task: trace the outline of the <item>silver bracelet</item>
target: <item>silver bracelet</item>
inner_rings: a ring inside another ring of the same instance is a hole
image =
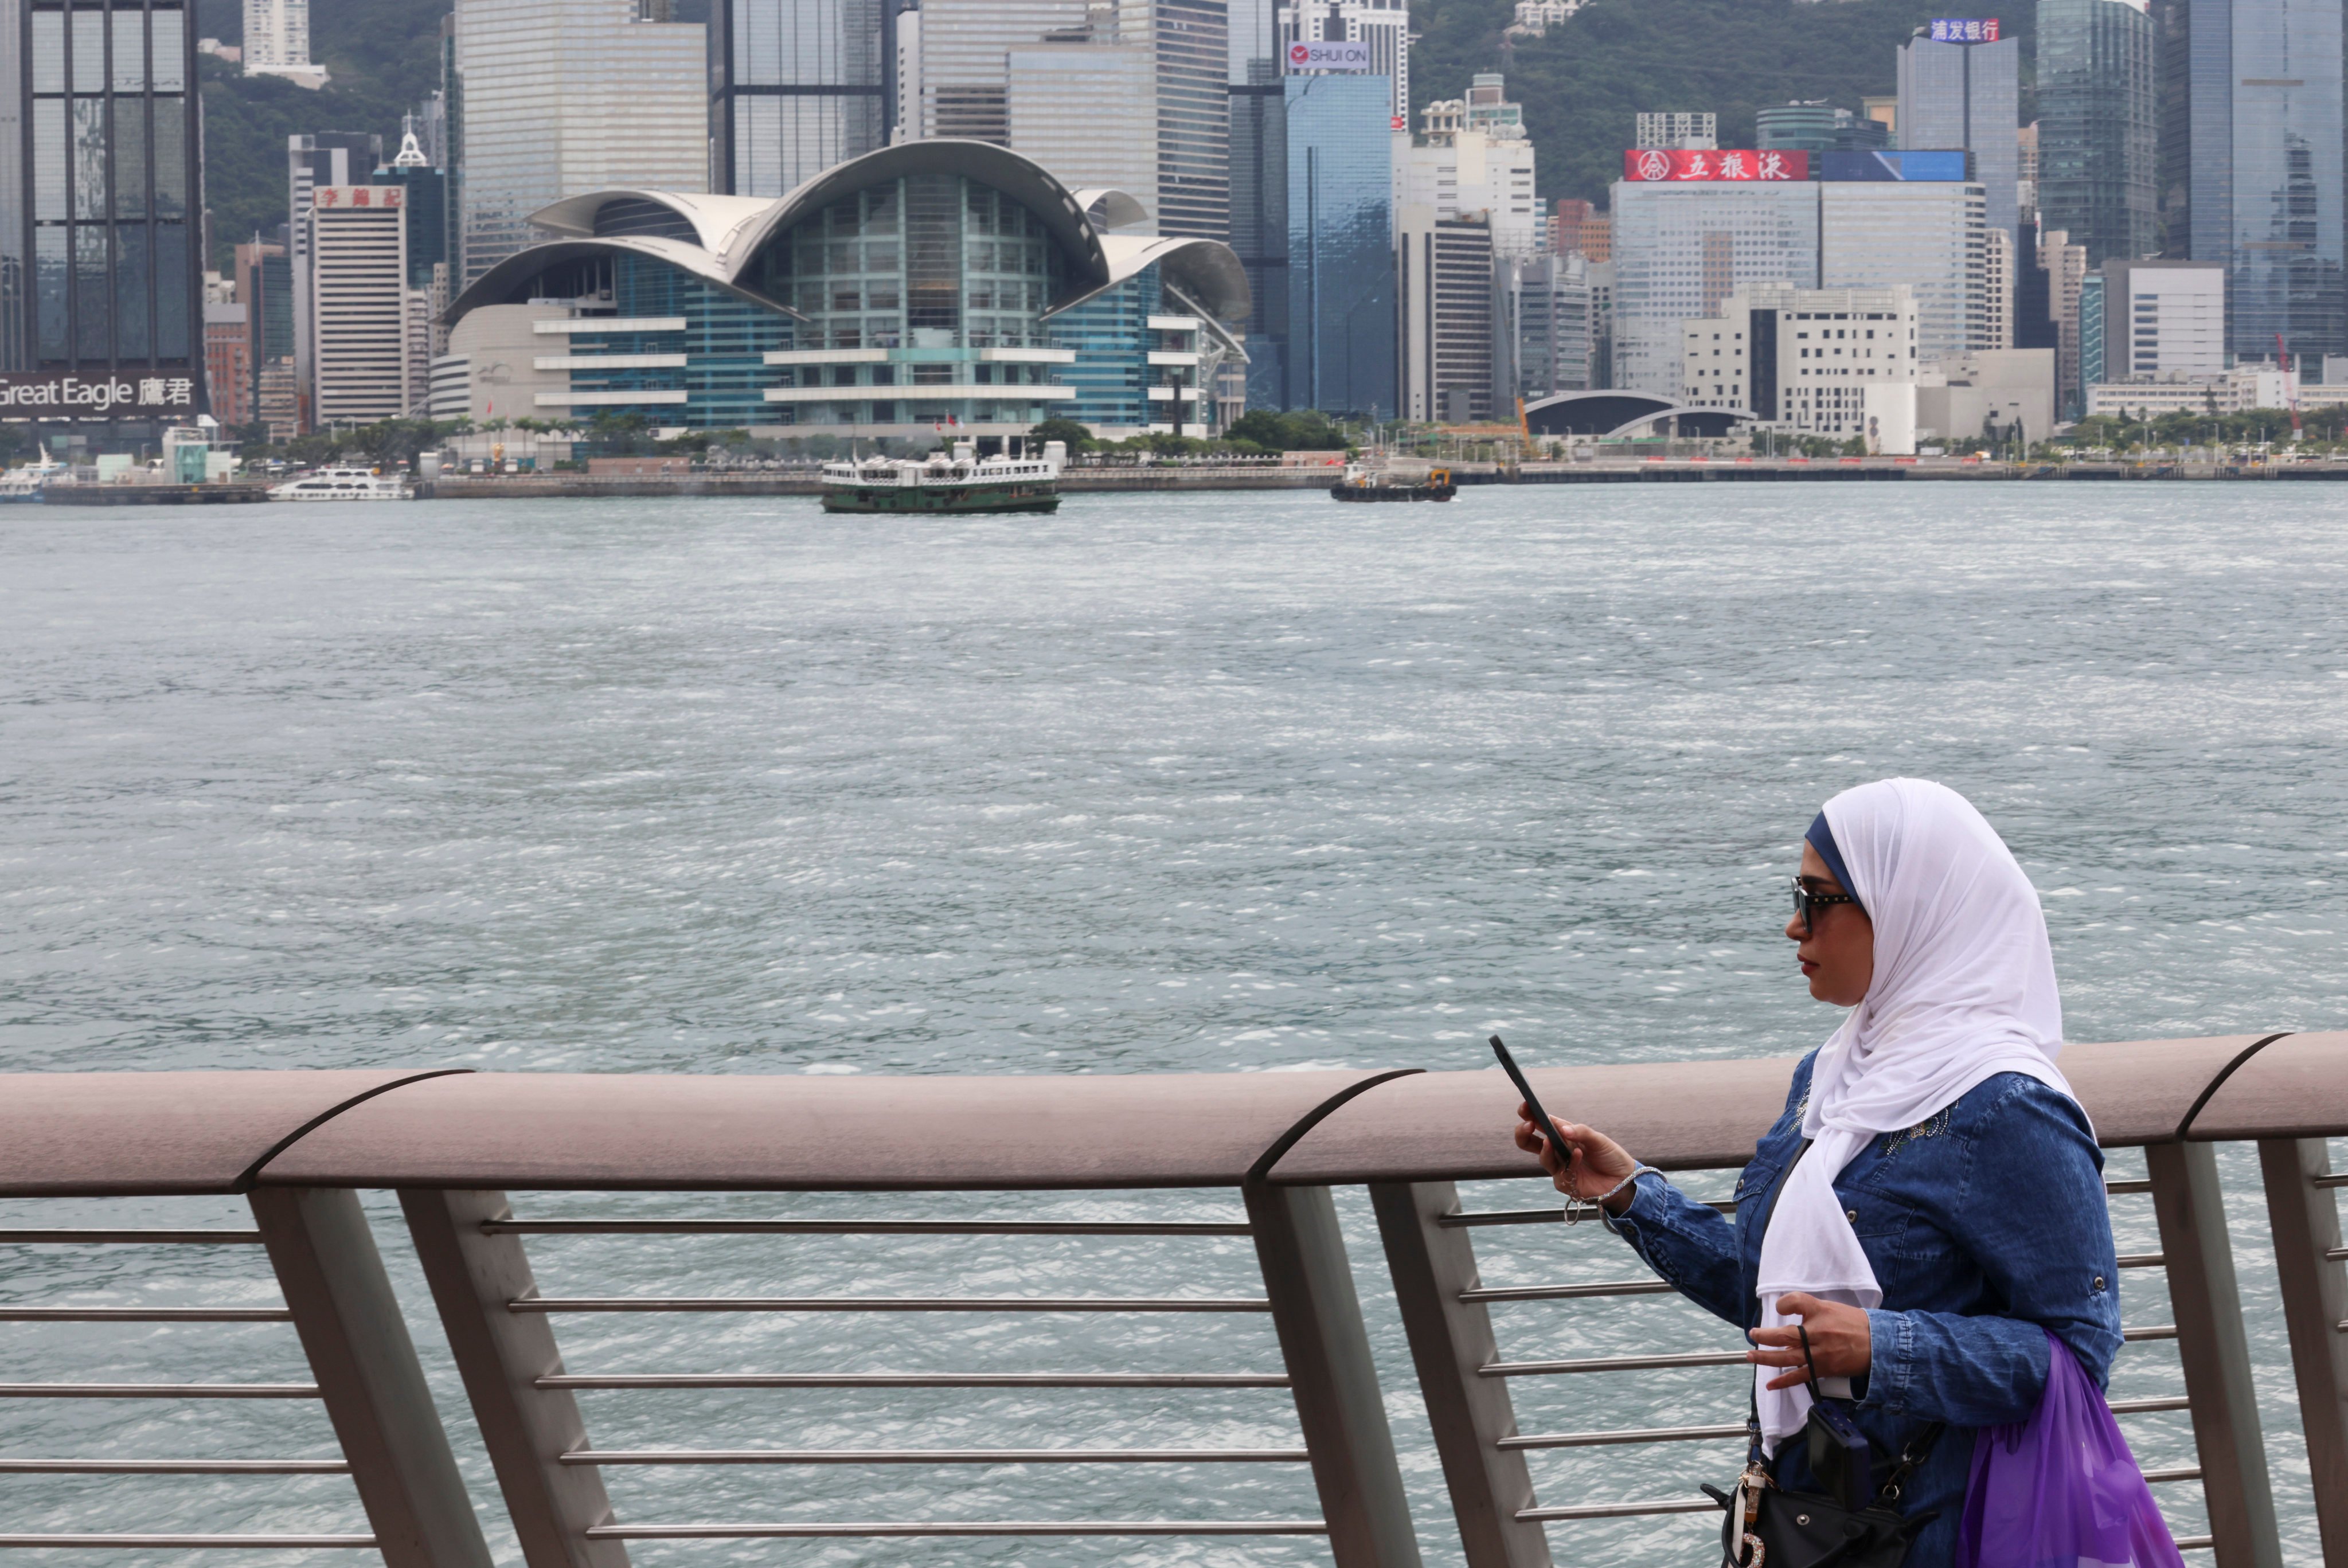
[[[1593,1200],[1569,1199],[1563,1218],[1568,1225],[1577,1224],[1585,1212],[1602,1212],[1604,1203],[1633,1185],[1641,1175],[1653,1173],[1663,1177],[1664,1173],[1643,1163],[1634,1162],[1634,1171],[1605,1193]]]

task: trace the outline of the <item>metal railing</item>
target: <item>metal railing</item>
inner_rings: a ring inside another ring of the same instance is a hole
[[[1420,1553],[1333,1191],[1366,1187],[1457,1533],[1470,1568],[1542,1568],[1552,1532],[1715,1511],[1700,1495],[1615,1484],[1540,1499],[1528,1461],[1603,1463],[1609,1483],[1710,1443],[1724,1475],[1742,1458],[1743,1353],[1724,1325],[1699,1343],[1620,1315],[1672,1295],[1597,1225],[1554,1247],[1561,1207],[1462,1208],[1458,1186],[1540,1180],[1506,1137],[1510,1098],[1497,1073],[1309,1073],[1141,1078],[666,1078],[549,1074],[286,1073],[21,1075],[0,1078],[0,1198],[106,1198],[187,1193],[242,1194],[253,1228],[0,1229],[0,1258],[26,1246],[262,1247],[283,1305],[28,1305],[0,1290],[0,1324],[293,1327],[312,1381],[64,1380],[0,1384],[0,1399],[285,1400],[324,1408],[340,1458],[0,1452],[0,1476],[351,1478],[366,1531],[153,1532],[0,1532],[0,1547],[371,1548],[392,1568],[487,1568],[491,1558],[357,1192],[393,1191],[528,1568],[625,1568],[633,1541],[1045,1536],[1320,1537],[1340,1568],[1416,1568]],[[2226,1568],[2281,1568],[2277,1518],[2214,1145],[2257,1145],[2324,1562],[2348,1568],[2348,1271],[2326,1139],[2348,1133],[2348,1034],[2075,1046],[2064,1062],[2108,1150],[2141,1150],[2144,1172],[2107,1182],[2127,1251],[2120,1266],[2166,1280],[2166,1320],[2128,1324],[2127,1341],[2159,1350],[2171,1392],[2114,1398],[2123,1420],[2184,1414],[2194,1452],[2146,1469],[2160,1488],[2199,1487],[2209,1525],[2184,1542]],[[1053,1245],[1084,1236],[1172,1251],[1205,1244],[1251,1277],[1133,1294],[544,1292],[530,1248],[719,1243],[726,1253],[788,1237]],[[1214,1475],[1295,1467],[1311,1478],[1317,1513],[1238,1507],[1147,1517],[810,1517],[806,1492],[756,1515],[677,1519],[615,1511],[606,1476],[831,1474],[855,1467],[1015,1467],[1034,1476],[1159,1465]],[[1149,1354],[1119,1366],[698,1370],[602,1367],[615,1329],[660,1315],[706,1315],[744,1327],[853,1313],[885,1327],[931,1318],[968,1328],[922,1341],[941,1354],[983,1345],[987,1325],[1155,1324]],[[1047,1440],[819,1442],[812,1424],[771,1442],[591,1440],[584,1396],[829,1389],[848,1398],[953,1390],[1076,1395]],[[1549,1069],[1541,1091],[1673,1171],[1735,1169],[1782,1106],[1790,1061]],[[1157,1218],[515,1213],[507,1191],[592,1192],[1126,1194]],[[1294,1413],[1292,1438],[1259,1422],[1219,1447],[1120,1430],[1082,1402],[1130,1389],[1272,1394]],[[1520,1430],[1515,1400],[1569,1387],[1578,1412],[1616,1376],[1709,1378],[1712,1396],[1665,1426],[1547,1418]],[[1536,1233],[1566,1276],[1486,1284],[1474,1240],[1498,1230],[1518,1254]],[[1163,1217],[1169,1192],[1234,1193],[1241,1212]],[[909,1147],[898,1130],[951,1119],[957,1140]],[[583,1337],[590,1366],[569,1366],[557,1326]],[[1278,1360],[1240,1334],[1248,1323],[1270,1327]],[[1494,1311],[1528,1351],[1503,1353]]]

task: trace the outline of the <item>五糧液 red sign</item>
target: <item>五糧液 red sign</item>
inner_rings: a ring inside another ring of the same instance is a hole
[[[1624,152],[1623,180],[1635,182],[1698,181],[1797,181],[1809,179],[1808,152],[1793,150],[1643,149]]]

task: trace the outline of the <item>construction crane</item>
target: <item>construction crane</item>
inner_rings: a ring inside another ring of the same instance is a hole
[[[2278,368],[2281,375],[2287,407],[2291,418],[2294,445],[2302,440],[2302,428],[2297,393],[2293,386],[2282,335],[2279,332],[2275,336],[2278,353]]]

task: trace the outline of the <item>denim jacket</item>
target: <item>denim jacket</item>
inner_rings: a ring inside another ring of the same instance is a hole
[[[2096,1146],[2084,1115],[2071,1099],[2021,1074],[1993,1077],[1919,1126],[1879,1137],[1858,1153],[1834,1183],[1883,1292],[1881,1307],[1870,1312],[1871,1367],[1854,1385],[1857,1420],[1874,1448],[1879,1470],[1931,1421],[1948,1424],[1923,1467],[1903,1490],[1902,1512],[1937,1511],[1939,1517],[1916,1535],[1907,1568],[1942,1568],[1951,1562],[1977,1428],[2025,1421],[2037,1408],[2050,1367],[2046,1332],[2060,1339],[2100,1387],[2121,1344],[2117,1266]],[[1735,1189],[1740,1205],[1733,1221],[1680,1193],[1660,1176],[1641,1176],[1630,1208],[1608,1222],[1666,1283],[1713,1314],[1745,1329],[1758,1325],[1756,1284],[1764,1198],[1798,1149],[1815,1053],[1796,1068],[1784,1114],[1762,1139]],[[1782,1442],[1772,1470],[1789,1490],[1817,1490],[1798,1439]]]

